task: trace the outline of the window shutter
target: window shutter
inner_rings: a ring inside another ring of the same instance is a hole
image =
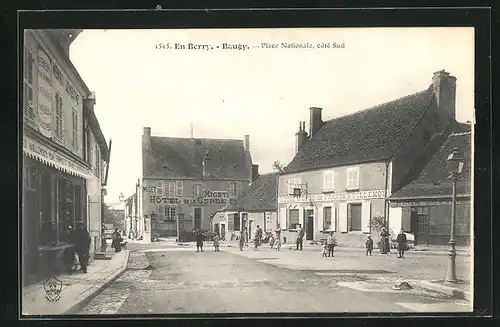
[[[362,226],[362,232],[367,233],[371,232],[370,231],[371,211],[371,202],[369,201],[364,201],[362,204],[362,215],[361,220]]]
[[[161,194],[159,195],[164,195],[163,190],[163,181],[161,180],[157,180],[156,183],[156,193]]]
[[[359,167],[351,167],[353,168],[348,168],[347,171],[346,176],[347,174],[347,179],[346,188],[349,189],[359,189]]]
[[[183,195],[183,181],[176,181],[176,196],[178,196],[182,197]]]
[[[323,190],[326,191],[332,191],[334,188],[334,179],[333,181],[334,176],[334,172],[332,171],[327,171],[323,173]]]
[[[339,213],[338,217],[339,221],[339,226],[340,232],[344,233],[348,231],[348,225],[347,221],[348,219],[347,214],[348,212],[347,207],[347,203],[340,203],[339,208]]]
[[[337,230],[338,221],[337,216],[337,208],[336,206],[332,206],[332,225],[331,229],[336,232]]]
[[[280,208],[279,215],[278,220],[279,218],[280,227],[283,229],[287,228],[287,221],[286,212],[287,210],[285,206],[284,208]]]

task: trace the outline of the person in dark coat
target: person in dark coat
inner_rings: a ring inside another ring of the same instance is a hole
[[[365,245],[366,249],[366,256],[370,255],[370,256],[372,255],[373,245],[373,238],[372,240],[371,235],[368,235],[367,238]]]
[[[195,236],[197,251],[195,252],[199,252],[199,251],[203,252],[203,246],[204,236],[200,230],[198,230],[197,232],[196,230]]]
[[[115,229],[115,231],[112,236],[112,243],[111,247],[115,249],[115,252],[120,252],[121,250],[121,246],[122,238],[120,233],[118,229]]]
[[[390,235],[386,228],[384,226],[382,229],[382,232],[380,236],[381,238],[380,245],[380,249],[382,254],[388,254],[390,251],[390,244],[389,239]]]
[[[401,230],[397,237],[398,259],[399,258],[404,258],[404,252],[406,251],[407,243],[407,238],[405,232],[404,234],[404,230],[401,229]]]
[[[246,234],[246,228],[241,231],[239,241],[239,245],[240,251],[243,251],[243,248],[245,244]]]
[[[87,273],[87,268],[89,257],[89,253],[91,241],[91,237],[83,223],[79,223],[78,228],[75,232],[75,251],[77,252],[79,259],[81,269],[83,273]]]

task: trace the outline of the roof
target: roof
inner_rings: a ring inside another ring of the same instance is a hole
[[[205,179],[244,180],[249,180],[251,169],[251,158],[249,152],[245,151],[243,140],[221,139],[202,139],[159,137],[151,136],[151,150],[143,149],[143,177],[148,178],[202,179],[202,162],[207,150],[209,159],[205,161],[205,171],[208,175]]]
[[[431,85],[428,89],[408,96],[348,115],[342,116],[325,122],[317,132],[308,140],[304,143],[288,166],[284,168],[284,173],[342,165],[374,161],[386,161],[394,155],[425,111],[435,99]]]
[[[251,212],[277,211],[277,189],[278,173],[260,174],[249,186],[243,194],[236,200],[235,204],[227,206],[223,211],[238,211],[236,210]]]
[[[446,160],[450,153],[452,153],[454,147],[459,147],[460,151],[460,156],[465,159],[462,173],[457,176],[457,195],[461,196],[465,195],[470,196],[471,188],[471,151],[471,125],[456,123],[453,131],[445,140],[425,166],[418,177],[410,183],[389,197],[389,200],[402,199],[427,198],[449,197],[452,193],[452,183],[448,177],[450,174],[448,169]]]

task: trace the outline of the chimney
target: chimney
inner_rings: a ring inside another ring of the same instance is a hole
[[[143,131],[142,142],[142,146],[144,150],[151,150],[151,128],[149,127],[144,127]]]
[[[250,151],[249,140],[250,136],[249,135],[245,135],[244,138],[244,147],[245,151]]]
[[[305,132],[305,122],[299,122],[299,131],[295,134],[296,140],[295,149],[295,153],[297,153],[302,146],[304,144],[308,137],[307,132]]]
[[[433,89],[434,93],[439,109],[444,111],[448,114],[449,118],[455,120],[456,112],[455,106],[456,92],[456,77],[452,76],[444,70],[440,70],[442,71],[435,72],[433,78]]]
[[[310,109],[310,129],[309,136],[311,136],[311,137],[319,130],[323,123],[322,118],[322,108],[312,107]]]
[[[256,180],[259,174],[259,165],[255,164],[252,164],[252,182]]]

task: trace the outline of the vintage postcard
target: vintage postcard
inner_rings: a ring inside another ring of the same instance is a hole
[[[194,314],[345,313],[399,313],[472,312],[473,252],[474,29],[461,27],[431,28],[331,28],[108,30],[48,29],[24,30],[22,90],[22,174],[23,188],[22,221],[22,315]]]

